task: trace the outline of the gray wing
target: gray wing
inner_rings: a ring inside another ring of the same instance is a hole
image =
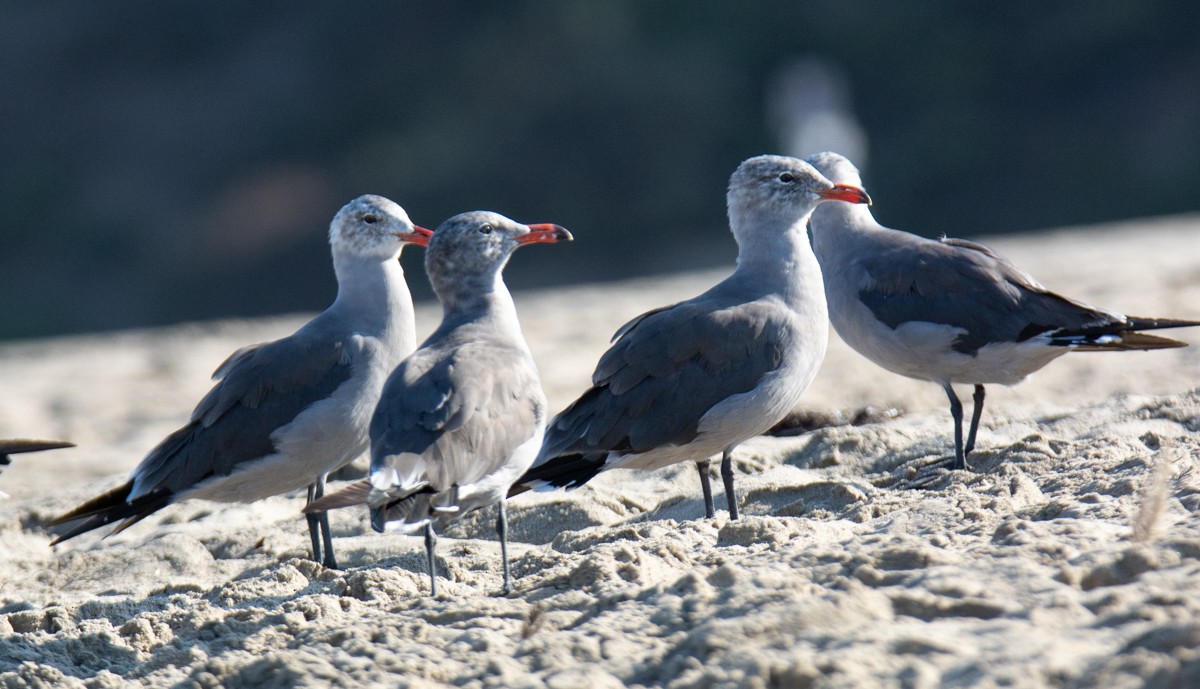
[[[683,445],[697,437],[699,420],[715,405],[731,396],[752,390],[767,374],[779,368],[785,352],[795,344],[789,313],[777,304],[765,300],[716,309],[701,299],[646,314],[632,322],[600,361],[593,376],[593,387],[551,421],[538,464],[560,455],[623,452],[644,452],[667,444]]]
[[[436,490],[472,483],[496,471],[510,459],[518,447],[532,437],[545,417],[545,400],[535,368],[527,353],[512,346],[475,340],[441,352],[436,347],[421,349],[409,357],[390,377],[371,423],[372,469],[382,468],[391,456],[406,453],[421,455],[427,462],[427,479]]]
[[[894,329],[904,323],[917,321],[948,325],[965,331],[956,338],[953,349],[970,355],[989,343],[1023,341],[1040,334],[1060,330],[1077,331],[1121,321],[1119,315],[1099,310],[1050,292],[1029,275],[986,246],[962,240],[948,239],[936,241],[914,238],[856,258],[853,268],[862,272],[859,297],[879,321]]]
[[[214,375],[220,380],[196,407],[188,424],[170,435],[150,452],[134,472],[135,487],[130,499],[157,491],[179,492],[211,476],[228,476],[238,464],[272,454],[276,451],[271,435],[313,404],[326,398],[352,376],[352,364],[344,354],[342,340],[301,331],[287,338],[241,349],[222,364]]]
[[[627,322],[619,328],[610,339],[610,344],[622,338],[625,334],[639,325],[642,321],[659,313],[673,309],[681,304],[677,303],[656,308],[641,314]]]

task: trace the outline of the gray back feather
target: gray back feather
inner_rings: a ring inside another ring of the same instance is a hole
[[[512,456],[515,450],[535,433],[545,416],[545,401],[535,367],[526,349],[484,328],[466,324],[438,344],[424,346],[402,363],[389,379],[371,424],[372,470],[384,467],[391,456],[406,453],[422,455],[427,462],[427,480],[437,490],[448,490],[452,485],[468,485],[500,469]]]
[[[701,298],[642,314],[618,331],[619,339],[600,360],[593,376],[593,387],[552,420],[537,464],[559,455],[575,453],[644,452],[666,444],[685,444],[697,436],[699,419],[723,399],[752,390],[766,374],[778,369],[787,349],[794,346],[790,312],[770,298],[719,308]]]
[[[238,350],[217,369],[216,375],[220,380],[196,407],[188,424],[170,435],[151,451],[133,473],[138,495],[162,489],[177,493],[210,476],[228,476],[239,463],[270,455],[276,450],[270,436],[314,403],[323,400],[352,376],[352,365],[343,357],[342,342],[337,338],[322,336],[310,325],[290,337]]]
[[[858,253],[852,269],[862,271],[859,297],[879,320],[893,328],[907,322],[917,321],[943,324],[966,330],[955,342],[954,350],[970,354],[989,343],[1023,341],[1038,334],[1063,329],[1073,330],[1121,321],[1118,315],[1092,308],[1049,291],[1029,275],[986,246],[962,240],[948,239],[933,241],[896,233],[897,240],[878,245],[877,249]]]

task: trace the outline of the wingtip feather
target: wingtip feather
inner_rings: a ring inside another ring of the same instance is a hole
[[[1189,346],[1187,342],[1165,337],[1139,332],[1130,331],[1114,334],[1110,341],[1084,341],[1073,347],[1077,351],[1107,351],[1152,350],[1178,348]]]
[[[80,519],[93,516],[127,504],[127,499],[134,484],[131,480],[89,500],[71,510],[48,521],[47,526],[57,526]]]
[[[16,454],[48,450],[76,447],[74,443],[67,441],[52,441],[28,439],[8,439],[4,440],[0,440],[0,454]]]
[[[1127,320],[1131,330],[1147,330],[1192,327],[1196,327],[1200,326],[1200,321],[1187,319],[1153,318],[1128,316]]]
[[[308,504],[301,511],[306,514],[320,512],[366,504],[371,490],[371,483],[365,479],[354,483],[336,492],[325,496]]]

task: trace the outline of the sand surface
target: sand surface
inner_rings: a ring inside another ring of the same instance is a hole
[[[237,346],[286,335],[306,319],[298,316],[18,343],[0,347],[0,437],[62,438],[80,447],[17,457],[0,478],[9,499],[0,502],[0,687],[320,687],[325,686],[608,687],[1199,687],[1200,671],[1200,347],[1152,353],[1068,355],[1016,388],[991,387],[972,474],[920,469],[952,454],[949,415],[940,389],[879,370],[832,337],[827,362],[801,407],[822,417],[873,406],[877,423],[825,427],[799,436],[753,438],[736,453],[743,519],[702,519],[698,480],[691,465],[654,473],[614,472],[573,493],[524,494],[509,503],[516,595],[502,598],[492,510],[467,517],[440,541],[441,598],[428,597],[421,540],[370,532],[363,512],[344,510],[333,516],[342,572],[309,563],[300,496],[282,496],[247,506],[192,502],[174,505],[118,536],[87,535],[51,549],[44,520],[121,481],[150,447],[185,420],[216,366]],[[1200,215],[999,239],[989,242],[1051,287],[1095,304],[1139,315],[1200,317]],[[613,330],[640,311],[697,293],[724,274],[718,271],[515,295],[554,409],[581,393]],[[432,330],[440,311],[428,304],[417,311],[421,332]],[[1200,331],[1179,331],[1178,336],[1200,344]]]

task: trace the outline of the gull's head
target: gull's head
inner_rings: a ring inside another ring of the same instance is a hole
[[[812,165],[819,172],[832,182],[861,187],[862,183],[860,171],[849,159],[837,153],[827,151],[806,157],[805,161]]]
[[[369,258],[394,259],[398,257],[404,244],[409,243],[425,246],[428,242],[431,232],[412,223],[404,209],[389,199],[375,195],[363,195],[346,204],[335,216],[330,227],[330,242],[336,252]]]
[[[454,216],[444,222],[433,232],[426,255],[426,271],[432,281],[452,281],[472,276],[483,276],[497,273],[516,249],[527,244],[552,243],[571,240],[572,236],[565,228],[552,224],[525,225],[493,212],[483,211],[471,211]]]
[[[839,201],[870,204],[870,197],[859,186],[832,182],[810,164],[798,159],[784,156],[766,155],[748,159],[742,163],[732,175],[727,196],[731,224],[735,229],[748,220],[749,216],[777,217],[785,226],[804,222],[818,204],[827,201]]]

